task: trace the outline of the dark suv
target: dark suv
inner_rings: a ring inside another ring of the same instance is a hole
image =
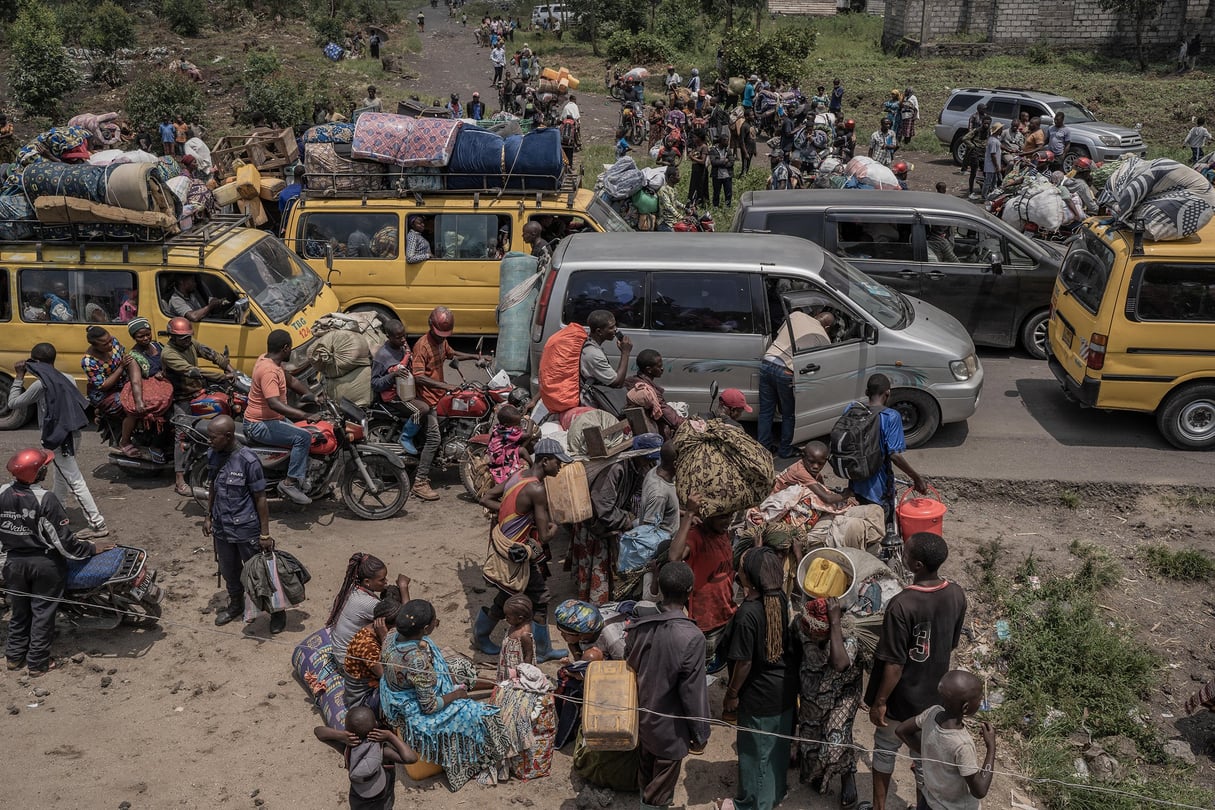
[[[969,88],[953,90],[941,112],[934,133],[940,142],[949,146],[954,162],[961,166],[964,161],[965,146],[963,142],[970,117],[981,103],[986,104],[988,116],[1007,126],[1020,117],[1021,112],[1028,112],[1031,117],[1039,117],[1043,128],[1051,126],[1056,112],[1064,113],[1066,125],[1072,134],[1071,144],[1063,159],[1065,171],[1070,171],[1075,160],[1086,156],[1096,161],[1116,159],[1128,153],[1146,157],[1146,150],[1140,132],[1136,129],[1097,121],[1094,115],[1080,103],[1068,98],[1049,93],[1009,88],[982,89]]]
[[[1040,360],[1047,357],[1047,324],[1051,292],[1062,260],[1062,252],[1052,245],[1029,238],[975,205],[948,195],[919,192],[861,190],[748,191],[742,195],[730,231],[738,232],[777,233],[805,238],[842,258],[885,285],[939,307],[957,319],[969,332],[975,344],[1009,348],[1019,342],[1030,355]]]

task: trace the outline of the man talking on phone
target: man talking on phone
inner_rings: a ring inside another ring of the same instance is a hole
[[[617,331],[615,316],[607,310],[595,310],[590,313],[587,319],[589,333],[588,338],[582,349],[580,360],[580,375],[582,385],[597,384],[612,388],[621,388],[628,372],[632,341],[625,335]],[[620,352],[620,358],[614,370],[602,347],[603,343],[615,339]]]

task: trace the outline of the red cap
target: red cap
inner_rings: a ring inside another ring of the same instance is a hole
[[[720,402],[726,406],[732,408],[742,408],[745,412],[749,413],[753,411],[752,407],[748,404],[745,396],[739,389],[731,388],[722,391],[719,397]]]

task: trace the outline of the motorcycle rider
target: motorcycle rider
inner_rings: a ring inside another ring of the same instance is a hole
[[[444,366],[450,359],[483,361],[482,356],[453,351],[446,341],[454,329],[454,315],[446,306],[439,306],[432,311],[428,319],[428,331],[417,340],[413,346],[412,369],[420,398],[431,408],[425,416],[426,436],[417,467],[412,493],[424,501],[437,501],[439,496],[430,485],[429,475],[441,438],[436,407],[446,392],[458,390],[458,386],[447,383],[444,378]]]
[[[320,417],[315,413],[308,413],[291,406],[286,401],[288,388],[303,397],[311,398],[312,394],[308,387],[283,369],[283,363],[289,359],[293,348],[291,336],[286,330],[276,329],[267,337],[267,350],[256,362],[252,375],[252,383],[244,416],[244,428],[249,439],[261,445],[291,447],[287,477],[277,485],[278,494],[299,505],[306,505],[312,502],[304,489],[312,433],[292,423],[299,421],[317,422]]]
[[[241,580],[242,565],[259,552],[260,541],[270,541],[268,505],[265,492],[266,483],[262,466],[256,455],[235,440],[235,421],[229,416],[221,414],[212,419],[206,427],[212,448],[208,455],[208,508],[203,524],[203,534],[213,538],[217,563],[228,593],[229,601],[226,609],[218,612],[214,621],[215,626],[224,626],[243,614],[244,590]],[[272,612],[270,625],[271,633],[279,633],[285,626],[285,612]]]
[[[17,362],[14,366],[16,376],[9,392],[8,406],[16,410],[36,403],[43,447],[58,453],[58,461],[54,462],[56,473],[53,489],[60,502],[66,501],[68,488],[75,495],[90,528],[77,533],[80,540],[89,540],[107,536],[109,531],[76,461],[75,453],[80,441],[80,431],[88,422],[85,410],[88,405],[72,378],[53,367],[58,353],[51,343],[38,343],[31,350],[29,360]],[[28,389],[23,390],[27,371],[36,378]]]
[[[190,401],[207,387],[207,383],[233,378],[234,371],[227,358],[193,339],[193,324],[184,317],[174,317],[168,322],[167,335],[169,339],[162,353],[162,366],[166,377],[173,387],[173,415],[190,415]],[[184,431],[175,430],[174,455],[175,490],[178,495],[190,497],[192,492],[186,481],[185,472]],[[200,357],[221,369],[221,372],[200,368],[197,363]]]
[[[834,139],[833,145],[836,150],[841,161],[846,162],[850,160],[854,155],[856,148],[855,121],[852,119],[848,119],[843,123],[843,128],[839,135]]]
[[[47,450],[30,448],[17,451],[5,466],[15,480],[0,487],[0,546],[6,554],[3,571],[5,587],[11,589],[9,596],[11,609],[5,653],[9,672],[28,666],[30,677],[39,677],[58,666],[50,654],[58,598],[62,596],[66,581],[68,558],[82,560],[112,548],[114,544],[85,542],[70,530],[68,516],[56,495],[40,487],[55,456]]]
[[[384,401],[405,412],[406,416],[399,442],[407,454],[417,457],[418,451],[413,441],[430,407],[421,397],[402,402],[397,392],[397,381],[412,375],[412,355],[409,349],[407,329],[401,321],[393,319],[386,322],[384,328],[387,340],[376,351],[372,360],[372,390]]]

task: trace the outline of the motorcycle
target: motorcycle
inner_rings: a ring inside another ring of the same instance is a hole
[[[162,614],[163,589],[156,584],[157,572],[147,564],[147,552],[142,548],[119,546],[84,560],[68,560],[64,599],[57,613],[79,627],[101,630],[113,629],[122,624],[149,629],[157,624]]]
[[[685,211],[684,218],[673,226],[674,232],[715,232],[715,227],[712,213],[707,211],[703,214],[698,216],[695,206],[688,206]]]
[[[300,487],[313,500],[339,491],[346,505],[357,517],[367,520],[381,520],[396,516],[404,506],[411,490],[404,463],[397,454],[369,441],[367,416],[362,409],[343,397],[338,404],[328,400],[320,404],[324,419],[315,423],[301,422],[295,423],[313,434],[306,475]],[[185,431],[187,480],[196,497],[205,500],[207,496],[209,439],[206,418],[179,415],[173,422]],[[290,448],[260,445],[250,441],[238,423],[237,438],[257,456],[262,465],[268,484],[276,484],[287,477]],[[275,487],[268,487],[267,493],[275,492]]]
[[[435,406],[439,421],[440,440],[434,463],[441,468],[458,465],[462,484],[472,497],[477,498],[476,471],[484,462],[497,407],[505,402],[522,408],[531,397],[528,391],[513,385],[505,371],[499,371],[486,383],[465,380],[461,374],[462,385],[456,390],[446,392]],[[404,456],[406,465],[416,466],[417,457],[406,455],[398,441],[406,418],[403,412],[386,403],[378,402],[370,407],[368,435],[371,441],[384,446],[391,446],[394,451]],[[448,365],[459,373],[458,362],[453,360]]]
[[[622,102],[619,127],[624,130],[627,141],[634,146],[640,145],[646,138],[647,126],[642,105],[636,102]]]
[[[173,469],[173,445],[175,432],[168,416],[172,411],[171,405],[169,411],[154,417],[139,418],[131,437],[132,444],[142,453],[140,457],[128,456],[119,450],[124,414],[106,415],[98,420],[98,431],[103,442],[109,446],[108,461],[121,468],[148,473],[162,472]],[[211,384],[190,401],[191,415],[208,419],[221,414],[237,417],[244,412],[252,380],[242,372],[237,372],[232,380]]]

